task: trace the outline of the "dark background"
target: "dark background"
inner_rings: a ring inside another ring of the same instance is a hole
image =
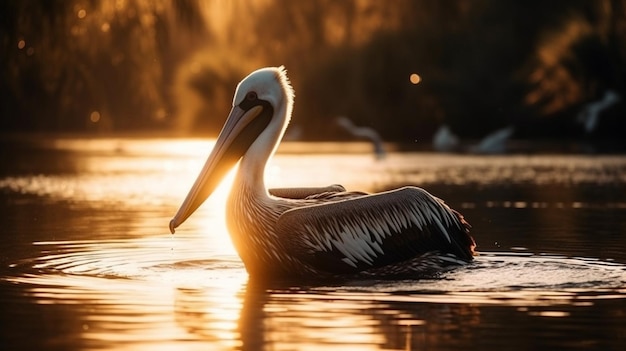
[[[625,105],[622,100],[603,111],[596,128],[587,132],[576,119],[588,103],[602,99],[608,91],[625,96],[626,0],[531,0],[523,1],[477,0],[422,1],[408,0],[383,1],[279,0],[257,1],[131,0],[121,1],[55,0],[51,1],[9,0],[0,2],[0,129],[6,134],[19,132],[168,133],[175,135],[216,135],[227,115],[236,83],[251,71],[262,66],[285,64],[296,91],[294,127],[302,140],[340,140],[348,137],[331,123],[339,115],[349,116],[356,124],[376,128],[386,140],[401,142],[429,139],[439,126],[446,123],[461,137],[478,138],[500,127],[515,126],[515,138],[623,142],[626,130]],[[408,78],[415,72],[422,78],[420,84],[412,84]]]

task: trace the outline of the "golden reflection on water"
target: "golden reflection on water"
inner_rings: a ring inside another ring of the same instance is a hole
[[[523,321],[525,317],[563,320],[597,304],[601,300],[624,300],[626,275],[623,264],[557,256],[536,256],[519,247],[513,252],[483,253],[470,268],[450,273],[442,280],[401,282],[359,282],[345,286],[291,287],[258,286],[249,279],[231,243],[224,221],[226,198],[234,175],[232,171],[210,198],[172,237],[166,225],[187,193],[211,149],[212,142],[200,140],[59,139],[52,144],[54,149],[73,153],[65,171],[37,172],[0,178],[0,189],[36,197],[36,202],[44,202],[41,211],[51,211],[49,215],[39,217],[36,228],[26,213],[23,222],[11,224],[16,236],[36,231],[33,241],[39,255],[11,265],[17,274],[5,279],[24,288],[24,295],[40,306],[61,307],[58,317],[73,325],[70,334],[60,336],[61,342],[76,349],[127,349],[131,350],[214,349],[331,350],[391,350],[414,349],[424,346],[457,348],[479,342],[480,334],[499,331],[491,328],[504,320],[492,310],[509,311],[505,318]],[[427,185],[436,181],[452,185],[482,185],[499,178],[508,184],[542,183],[575,185],[589,181],[626,183],[623,171],[626,159],[609,156],[597,158],[536,156],[480,157],[421,153],[391,154],[381,162],[364,152],[339,153],[327,147],[323,153],[292,153],[304,144],[294,144],[275,157],[267,169],[266,180],[269,186],[318,186],[341,183],[349,189],[371,191],[402,183]],[[482,202],[470,198],[461,202],[463,209],[517,210],[560,208],[551,200],[487,199]],[[577,210],[594,208],[597,204],[562,195],[562,207]],[[623,203],[616,201],[609,208],[621,210]],[[597,173],[598,166],[610,171]]]
[[[66,305],[79,327],[74,331],[82,349],[116,349],[142,350],[177,349],[184,346],[198,348],[210,345],[216,349],[230,349],[239,344],[237,326],[241,302],[236,293],[241,289],[246,276],[234,278],[224,277],[220,284],[213,286],[204,293],[194,293],[194,289],[177,287],[162,281],[153,281],[105,278],[88,276],[41,275],[36,277],[26,277],[23,281],[36,286],[29,292],[35,297],[38,304],[47,305]],[[201,281],[197,276],[192,280]]]

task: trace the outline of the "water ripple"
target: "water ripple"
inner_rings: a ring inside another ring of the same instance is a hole
[[[393,282],[377,282],[369,285],[343,286],[339,291],[347,292],[358,291],[367,291],[388,294],[394,299],[417,302],[511,304],[516,305],[569,303],[576,299],[584,298],[626,298],[626,265],[617,263],[585,258],[573,258],[545,255],[528,255],[506,252],[498,253],[485,253],[479,257],[469,266],[449,272],[440,279]]]
[[[321,294],[322,298],[376,299],[419,302],[472,303],[526,305],[570,302],[582,298],[626,298],[626,264],[596,259],[533,254],[526,252],[488,252],[482,254],[470,265],[446,273],[437,279],[402,281],[354,281],[342,286],[291,287],[286,293],[303,292]],[[230,255],[219,255],[207,256],[207,251],[184,245],[178,246],[170,238],[151,238],[126,240],[39,242],[35,244],[44,248],[42,256],[29,262],[34,270],[30,270],[28,274],[14,278],[15,281],[51,286],[58,284],[65,286],[80,283],[81,279],[102,278],[106,280],[117,280],[121,278],[138,283],[156,283],[173,288],[188,288],[201,289],[235,283],[242,285],[248,277],[238,257]],[[275,293],[279,295],[286,292],[278,288]]]
[[[464,325],[479,329],[481,320],[490,318],[490,312],[480,313],[479,307],[500,306],[515,310],[515,315],[527,315],[533,318],[562,318],[605,301],[626,300],[626,265],[594,259],[531,254],[527,252],[483,252],[472,264],[443,274],[439,279],[391,281],[353,281],[342,285],[261,287],[247,281],[247,274],[238,257],[231,255],[211,255],[196,245],[177,245],[178,241],[163,237],[153,238],[99,241],[51,241],[35,243],[43,249],[40,258],[21,262],[13,268],[32,266],[7,280],[25,286],[28,295],[39,305],[65,305],[75,310],[80,319],[80,340],[91,349],[116,349],[132,344],[135,349],[152,350],[156,347],[196,349],[240,349],[263,342],[277,343],[291,349],[305,347],[314,348],[321,344],[342,348],[380,348],[391,336],[401,333],[407,346],[416,337],[434,328],[451,337],[457,332],[444,330],[453,316],[462,316]],[[470,333],[463,338],[472,340]],[[403,349],[397,345],[391,349]]]

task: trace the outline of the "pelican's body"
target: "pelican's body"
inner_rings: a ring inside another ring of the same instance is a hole
[[[469,226],[460,214],[452,210],[441,201],[420,188],[408,187],[378,194],[347,192],[340,185],[323,188],[266,189],[264,181],[265,166],[280,141],[291,116],[293,93],[284,69],[280,67],[260,69],[252,73],[238,85],[233,102],[233,108],[209,158],[181,207],[170,223],[172,233],[208,197],[228,170],[241,160],[228,201],[227,224],[232,240],[250,275],[257,278],[325,278],[358,276],[379,278],[400,277],[419,277],[432,274],[451,264],[460,264],[470,261],[473,255],[474,241],[468,233]]]

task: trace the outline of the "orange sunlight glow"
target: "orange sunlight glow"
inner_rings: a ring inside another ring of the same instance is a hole
[[[221,183],[195,214],[190,217],[180,228],[182,232],[187,232],[200,233],[204,242],[204,246],[208,248],[216,254],[222,256],[228,256],[239,257],[232,243],[226,224],[226,203],[236,172],[236,168],[229,172]]]
[[[139,285],[135,280],[123,279],[112,279],[80,275],[46,275],[27,278],[16,278],[14,282],[38,283],[39,287],[33,289],[32,293],[39,304],[62,304],[73,305],[87,303],[98,307],[77,321],[81,329],[77,343],[97,344],[106,345],[117,350],[172,350],[179,349],[181,345],[180,340],[206,346],[207,339],[225,349],[232,349],[240,346],[240,335],[238,325],[243,301],[240,292],[245,286],[245,277],[223,277],[205,286],[206,279],[198,275],[202,270],[196,272],[196,276],[187,282],[172,281],[158,275],[144,277]],[[184,273],[177,270],[171,270],[170,275]],[[199,286],[186,285],[195,281]]]

